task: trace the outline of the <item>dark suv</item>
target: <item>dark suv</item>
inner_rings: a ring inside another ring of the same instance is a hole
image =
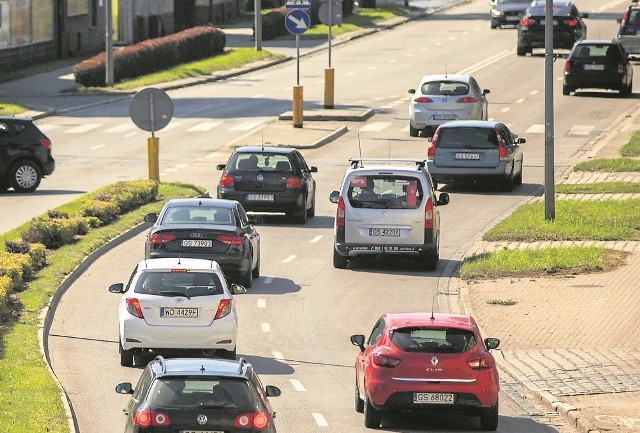
[[[618,19],[617,21],[620,25],[617,35],[617,39],[621,43],[628,55],[633,57],[640,56],[640,6],[634,3],[628,7],[622,19]]]
[[[587,27],[583,19],[590,15],[583,13],[579,13],[575,5],[570,0],[553,0],[553,49],[571,49],[576,41],[587,37]],[[517,55],[522,56],[532,53],[533,48],[545,48],[545,40],[546,0],[534,0],[528,8],[524,16],[520,21],[517,27],[518,31],[517,44]]]
[[[30,118],[14,117],[0,117],[0,192],[4,191],[11,187],[17,192],[32,192],[38,187],[42,178],[52,173],[55,167],[55,162],[51,154],[51,142],[47,136],[39,130]]]
[[[242,357],[238,361],[192,358],[165,359],[159,356],[149,363],[144,370],[135,388],[128,382],[117,385],[115,389],[118,394],[133,394],[124,411],[127,417],[125,433],[137,433],[143,431],[151,431],[155,433],[237,431],[275,433],[276,429],[274,421],[275,413],[267,397],[280,396],[280,389],[274,386],[263,387],[253,367]]]

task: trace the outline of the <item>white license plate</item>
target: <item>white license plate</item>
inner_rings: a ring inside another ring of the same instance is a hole
[[[246,200],[251,201],[274,201],[274,195],[272,194],[247,194],[246,199]]]
[[[212,240],[183,240],[182,242],[182,246],[185,247],[191,247],[208,248],[212,247]]]
[[[604,70],[604,65],[596,64],[586,64],[582,66],[584,70],[588,70],[599,71]]]
[[[520,17],[516,16],[507,16],[506,19],[506,21],[520,21]]]
[[[433,116],[434,120],[456,120],[457,118],[457,116],[452,114],[437,114]]]
[[[557,20],[553,20],[553,24],[554,26],[558,24],[558,21]],[[545,20],[541,20],[540,23],[541,25],[545,25]]]
[[[398,228],[370,228],[369,231],[369,235],[372,236],[386,236],[399,237],[400,235],[400,229]]]
[[[160,317],[165,318],[198,318],[198,308],[186,308],[164,307],[160,307]]]
[[[455,159],[464,160],[478,160],[481,158],[480,157],[479,153],[456,153],[455,155]]]
[[[454,404],[454,394],[438,393],[413,393],[413,402],[417,404]]]
[[[181,433],[226,433],[223,431],[217,431],[219,430],[213,431],[210,430],[204,431],[197,430],[199,431],[191,430],[182,430],[178,432]]]

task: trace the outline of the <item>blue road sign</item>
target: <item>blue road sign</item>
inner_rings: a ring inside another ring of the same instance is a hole
[[[293,9],[286,13],[285,18],[285,25],[287,29],[291,34],[298,35],[303,33],[310,27],[311,23],[310,17],[305,10],[299,9]]]

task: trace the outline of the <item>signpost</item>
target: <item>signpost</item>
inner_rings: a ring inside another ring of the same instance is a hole
[[[284,5],[289,10],[285,16],[285,26],[288,31],[296,36],[296,50],[297,54],[296,73],[296,84],[293,89],[293,114],[292,118],[294,127],[303,127],[303,88],[300,84],[300,69],[299,65],[300,61],[300,34],[304,33],[311,25],[310,15],[306,12],[311,6],[308,0],[295,0]]]
[[[318,17],[321,22],[328,26],[328,66],[325,70],[324,103],[324,108],[334,108],[334,70],[332,67],[331,57],[332,51],[332,26],[336,24],[341,26],[342,22],[342,4],[341,0],[320,0],[322,3],[318,11]]]

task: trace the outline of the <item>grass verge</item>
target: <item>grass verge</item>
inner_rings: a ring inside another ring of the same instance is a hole
[[[584,161],[579,163],[574,166],[573,171],[588,171],[593,172],[597,171],[610,172],[640,172],[640,160],[625,157],[623,158],[601,158]]]
[[[0,103],[0,116],[15,116],[25,112],[27,108],[19,104],[11,103]]]
[[[148,204],[120,217],[115,223],[91,231],[74,244],[65,246],[48,254],[49,265],[40,271],[36,279],[29,284],[28,288],[12,300],[13,319],[6,323],[0,323],[0,393],[3,397],[0,401],[0,423],[4,431],[14,433],[31,433],[35,431],[55,433],[68,433],[69,430],[59,390],[48,370],[39,347],[38,334],[41,311],[64,279],[92,252],[112,239],[139,224],[146,213],[160,210],[166,199],[195,196],[203,192],[202,188],[180,183],[160,184],[159,193],[163,200]],[[86,195],[56,209],[70,214],[86,199]],[[0,237],[3,242],[9,239],[18,239],[26,224]]]
[[[620,150],[620,154],[624,157],[636,157],[640,156],[640,131],[635,131],[632,135],[629,140]]]
[[[555,192],[563,194],[605,194],[628,193],[640,193],[640,183],[634,182],[599,182],[601,183],[581,184],[561,184],[555,186]]]
[[[396,4],[387,3],[380,4],[378,8],[360,8],[354,14],[344,17],[343,24],[332,26],[332,37],[366,28],[374,28],[380,23],[398,17],[405,17],[409,15],[410,9]],[[310,28],[301,35],[301,39],[312,39],[327,38],[329,27],[324,24],[319,24]],[[292,36],[285,36],[289,38]]]

